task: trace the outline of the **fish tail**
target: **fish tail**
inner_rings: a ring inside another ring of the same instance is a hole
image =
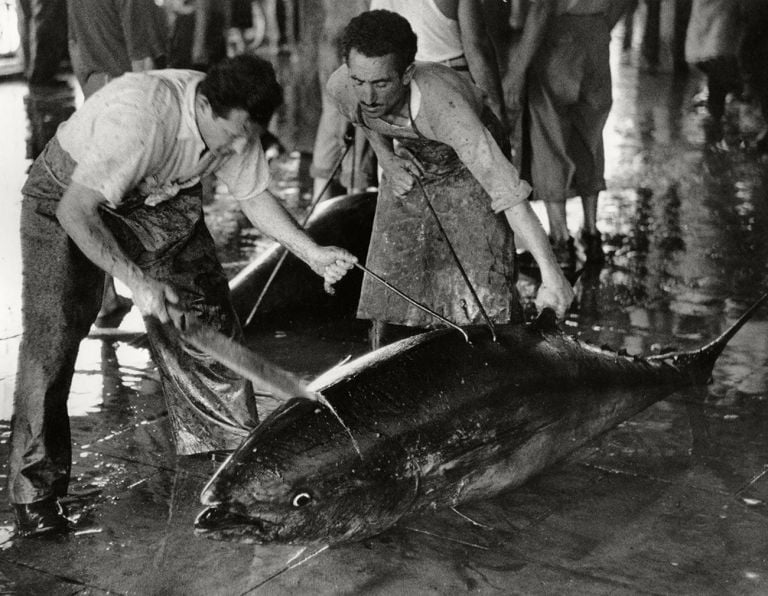
[[[672,360],[678,367],[687,369],[694,377],[704,382],[708,380],[717,359],[721,354],[728,343],[743,326],[768,299],[768,291],[759,298],[725,331],[719,336],[707,344],[696,350],[665,355],[649,358],[649,360]]]
[[[700,351],[705,352],[709,351],[713,353],[715,358],[719,356],[728,343],[743,326],[768,299],[768,291],[759,298],[724,332],[717,338],[708,344],[702,347]]]

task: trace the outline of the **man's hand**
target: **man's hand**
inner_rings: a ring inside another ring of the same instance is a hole
[[[335,246],[318,246],[308,256],[308,263],[313,270],[324,279],[326,291],[334,284],[343,278],[358,260],[353,254],[346,250]]]
[[[401,197],[405,196],[413,187],[417,177],[423,175],[423,167],[416,157],[409,151],[402,147],[398,147],[396,154],[392,155],[382,166],[387,178],[389,184],[396,196]]]
[[[172,322],[177,328],[182,329],[182,324],[178,314],[180,309],[170,309],[168,305],[176,305],[179,301],[179,297],[176,291],[169,285],[151,278],[146,277],[128,287],[132,293],[135,304],[143,316],[154,316],[163,323]]]
[[[575,294],[571,285],[558,268],[554,274],[546,275],[542,270],[542,282],[538,290],[535,301],[538,312],[540,312],[545,308],[551,308],[555,313],[559,321],[563,320],[574,298]]]

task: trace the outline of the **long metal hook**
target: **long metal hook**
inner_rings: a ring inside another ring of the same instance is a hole
[[[494,342],[498,341],[495,328],[472,284],[442,224],[438,215],[433,206],[428,193],[419,176],[413,177],[419,186],[429,209],[435,219],[437,226],[441,233],[445,241],[465,282],[490,330]]]
[[[444,323],[460,332],[467,343],[471,343],[468,335],[465,330],[451,321],[410,297],[370,270],[366,267],[356,262],[355,266],[392,291],[410,303]]]
[[[321,198],[325,194],[338,171],[341,167],[343,161],[353,144],[354,136],[345,136],[345,148],[338,158],[327,181],[319,193],[315,196],[306,213],[300,225],[304,228],[313,213]],[[282,247],[282,253],[260,293],[243,326],[246,327],[249,325],[256,313],[258,308],[280,269],[288,254],[288,250]]]

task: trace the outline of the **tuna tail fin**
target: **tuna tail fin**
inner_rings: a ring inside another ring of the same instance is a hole
[[[690,369],[697,376],[705,377],[707,381],[716,361],[730,340],[768,299],[768,291],[759,298],[724,332],[718,337],[709,343],[694,351],[662,355],[649,358],[647,360],[673,360],[677,366]]]

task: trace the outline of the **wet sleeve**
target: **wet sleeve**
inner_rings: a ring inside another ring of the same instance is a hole
[[[268,188],[271,180],[271,176],[267,160],[260,143],[256,141],[245,148],[241,153],[235,154],[227,158],[215,174],[216,178],[226,185],[231,195],[238,200],[246,200],[254,198]]]
[[[427,120],[434,139],[450,146],[454,149],[461,160],[487,192],[491,199],[491,208],[497,213],[504,211],[527,199],[531,191],[531,186],[520,178],[517,170],[504,154],[491,133],[483,124],[472,102],[465,97],[458,86],[444,85],[439,82],[424,85],[422,91],[422,108],[419,115],[423,115]]]
[[[153,113],[148,114],[138,107],[130,106],[116,102],[104,110],[93,122],[88,146],[73,172],[72,180],[101,193],[112,206],[118,206],[125,195],[139,184],[150,172],[152,163],[158,160],[156,142],[159,132],[158,120]]]

